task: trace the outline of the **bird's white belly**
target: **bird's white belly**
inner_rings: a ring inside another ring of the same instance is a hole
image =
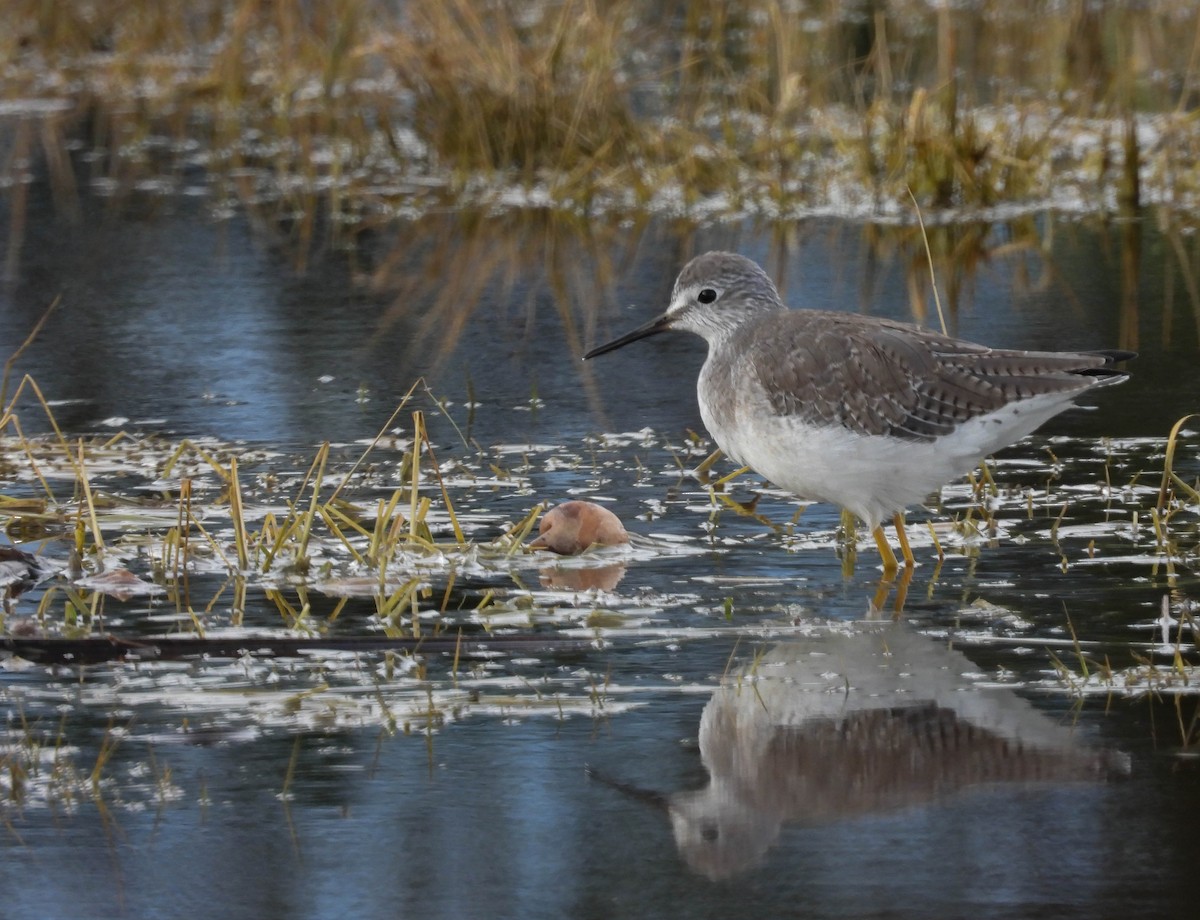
[[[1061,394],[1024,400],[962,424],[952,432],[932,441],[909,440],[886,436],[858,434],[840,426],[819,426],[765,411],[740,413],[733,424],[724,425],[702,405],[702,415],[711,434],[724,452],[778,486],[802,499],[834,503],[852,512],[872,529],[895,512],[917,503],[949,481],[965,475],[986,456],[1022,438],[1062,409],[1069,400]]]

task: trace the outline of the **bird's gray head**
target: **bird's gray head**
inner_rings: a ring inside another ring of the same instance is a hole
[[[752,260],[737,254],[726,252],[709,252],[690,261],[680,273],[675,283],[670,303],[664,314],[613,341],[592,350],[584,355],[585,360],[613,350],[631,342],[670,329],[684,329],[700,335],[711,343],[734,330],[753,314],[786,310],[768,274]]]
[[[778,809],[765,809],[714,784],[706,789],[680,793],[669,798],[669,814],[677,847],[689,867],[713,880],[727,878],[744,871],[759,862],[779,836],[783,825],[783,813]]]
[[[710,252],[690,260],[677,278],[665,316],[672,328],[686,329],[709,339],[723,335],[740,325],[748,316],[765,311],[775,311],[785,309],[774,284],[763,268],[744,256],[727,252]]]

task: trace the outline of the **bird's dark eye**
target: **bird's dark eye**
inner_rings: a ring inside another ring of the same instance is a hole
[[[714,302],[717,298],[717,292],[711,288],[705,288],[700,290],[697,296],[698,301],[703,304],[708,304]]]

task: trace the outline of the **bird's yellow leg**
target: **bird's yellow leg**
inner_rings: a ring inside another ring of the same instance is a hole
[[[751,468],[747,465],[740,468],[735,471],[724,476],[712,483],[712,488],[715,490],[721,489],[728,483],[748,472]]]
[[[702,484],[707,484],[708,480],[708,475],[714,465],[724,454],[722,450],[718,448],[696,467],[693,471]]]
[[[881,525],[872,532],[879,552],[882,558],[883,564],[883,568],[885,576],[893,576],[898,570],[899,566],[895,555],[887,540]]]
[[[904,517],[902,512],[896,512],[893,517],[893,521],[904,560],[906,568],[911,568],[915,566],[915,558],[913,554],[906,534]]]

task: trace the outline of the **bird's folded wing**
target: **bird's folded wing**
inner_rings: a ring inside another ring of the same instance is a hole
[[[946,337],[914,326],[852,315],[796,311],[774,328],[772,336],[756,336],[747,343],[745,356],[773,410],[782,415],[794,416],[814,424],[837,425],[865,435],[883,435],[909,440],[932,440],[951,431],[964,422],[1004,407],[1014,401],[1050,393],[1074,394],[1095,383],[1090,374],[1103,375],[1112,357],[1101,353],[1057,353],[996,350]]]

